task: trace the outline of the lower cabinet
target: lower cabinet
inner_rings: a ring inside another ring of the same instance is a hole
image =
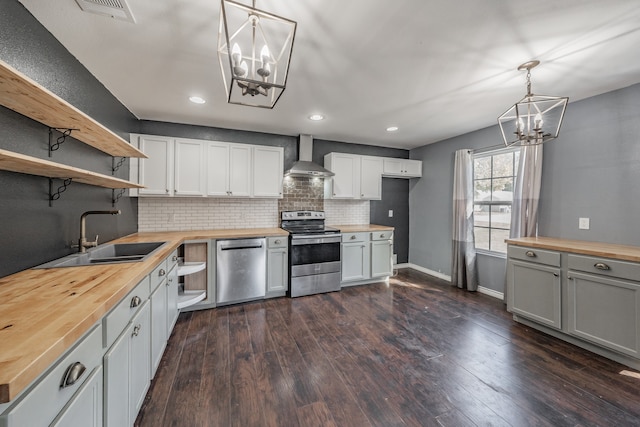
[[[284,295],[288,289],[288,237],[269,237],[267,241],[267,287],[266,291],[268,297],[282,295]]]
[[[634,357],[640,357],[640,284],[633,282],[577,272],[570,270],[568,285],[568,327],[569,333],[591,342]]]
[[[51,424],[52,427],[70,427],[74,426],[93,427],[97,427],[102,426],[103,416],[103,371],[100,365],[91,374],[69,403],[65,407],[56,419]]]
[[[170,336],[179,314],[178,305],[178,285],[179,287],[177,272],[177,268],[173,268],[168,275],[165,287],[166,288],[167,302],[167,314],[166,333],[167,339]]]
[[[383,231],[381,232],[371,232],[371,278],[387,277],[393,274],[393,231]]]
[[[105,397],[105,416],[104,420],[106,426],[128,426],[133,424],[144,399],[150,383],[150,344],[151,340],[150,323],[150,304],[147,300],[138,313],[132,320],[104,357]]]
[[[166,347],[166,343],[168,338],[167,331],[168,320],[167,311],[167,297],[168,295],[167,288],[161,284],[152,293],[150,297],[151,323],[151,378],[154,376],[164,351]]]
[[[366,280],[370,278],[370,265],[371,261],[370,254],[370,241],[369,233],[343,233],[342,248],[342,282],[349,282]]]
[[[512,302],[511,307],[512,312],[560,330],[562,326],[561,317],[561,284],[559,268],[512,260],[509,267],[512,285],[509,290],[508,295]]]

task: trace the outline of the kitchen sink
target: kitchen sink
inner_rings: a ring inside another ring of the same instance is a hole
[[[124,263],[139,262],[143,261],[167,242],[145,242],[143,243],[125,243],[103,244],[84,253],[78,253],[66,256],[49,262],[34,268],[47,268],[70,267]]]

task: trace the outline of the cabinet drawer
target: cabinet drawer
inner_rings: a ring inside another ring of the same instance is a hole
[[[267,242],[268,248],[283,248],[288,246],[288,237],[286,236],[278,236],[276,237],[271,237],[267,238]]]
[[[103,342],[105,348],[109,348],[122,331],[144,303],[149,297],[149,277],[147,276],[115,307],[103,318],[103,327],[104,337]]]
[[[167,267],[166,272],[171,271],[178,263],[178,251],[176,248],[166,259]]]
[[[558,267],[560,267],[560,253],[552,251],[535,248],[531,248],[509,245],[508,250],[508,257],[510,258],[523,260],[534,263]]]
[[[365,232],[360,232],[358,233],[343,233],[342,236],[342,242],[344,243],[361,242],[369,241],[369,233]]]
[[[571,270],[576,270],[601,275],[626,279],[636,281],[640,281],[640,264],[635,263],[604,258],[569,254],[568,261],[568,268]]]
[[[48,426],[61,410],[78,390],[102,360],[102,328],[99,323],[83,338],[73,347],[71,351],[58,362],[54,366],[31,391],[24,394],[14,407],[0,418],[0,425],[13,426]],[[73,366],[85,368],[77,371],[75,383],[71,374],[66,382],[67,386],[62,386],[67,373]]]
[[[165,259],[157,265],[155,269],[149,274],[150,282],[150,293],[152,293],[157,287],[159,285],[164,281],[169,270],[167,268],[169,260]]]
[[[381,240],[389,240],[391,239],[393,235],[393,231],[389,230],[385,231],[381,231],[371,232],[371,239],[372,241]]]

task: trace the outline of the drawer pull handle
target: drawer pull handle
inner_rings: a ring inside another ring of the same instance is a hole
[[[139,306],[140,305],[142,301],[140,297],[138,296],[134,296],[131,300],[130,304],[130,308],[134,308]]]
[[[158,276],[164,276],[166,275],[166,271],[164,269],[160,269],[158,274],[160,275]]]
[[[139,324],[135,326],[132,333],[132,337],[134,336],[138,336],[141,328],[141,324]]]
[[[531,251],[526,251],[525,254],[527,257],[535,257],[537,256],[535,252]]]
[[[607,264],[598,262],[600,263],[593,264],[596,269],[603,270],[610,270],[610,268]]]
[[[353,234],[350,238],[351,240],[355,240],[356,238],[355,234],[354,236]]]
[[[62,383],[61,381],[60,388],[62,389],[74,385],[79,379],[83,374],[87,368],[80,362],[75,362],[68,367],[63,376]]]
[[[380,238],[384,238],[385,236],[385,234],[380,234]]]
[[[554,278],[555,277],[559,277],[559,274],[557,273],[553,273]]]
[[[279,239],[278,239],[274,241],[274,244],[281,244],[281,240]]]

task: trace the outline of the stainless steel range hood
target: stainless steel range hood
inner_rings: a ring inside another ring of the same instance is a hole
[[[299,160],[293,164],[291,168],[285,172],[285,177],[316,177],[325,178],[334,176],[334,173],[317,164],[312,162],[313,137],[310,135],[305,135],[301,134],[299,138]]]

